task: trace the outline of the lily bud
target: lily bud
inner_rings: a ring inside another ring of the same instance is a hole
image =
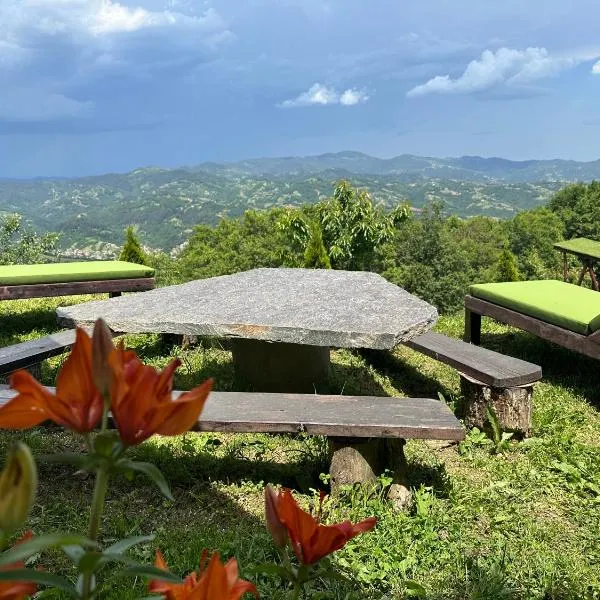
[[[0,529],[4,533],[11,532],[21,527],[27,518],[35,497],[37,489],[37,471],[35,463],[28,446],[18,441],[9,452],[4,470],[0,474]]]
[[[104,399],[108,398],[112,379],[112,371],[109,365],[108,357],[115,348],[112,339],[112,335],[110,330],[103,319],[99,318],[95,323],[92,340],[92,376],[94,384]]]
[[[288,534],[287,530],[280,520],[278,511],[279,497],[278,493],[268,486],[265,486],[265,514],[267,527],[276,545],[282,548],[287,544],[288,538]]]

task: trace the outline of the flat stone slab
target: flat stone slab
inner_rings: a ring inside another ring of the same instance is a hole
[[[307,345],[356,348],[389,349],[429,330],[439,317],[436,308],[374,273],[310,269],[264,268],[155,289],[151,291],[57,309],[58,323],[65,326],[90,325],[101,316],[113,331],[133,333],[152,332],[249,339]]]

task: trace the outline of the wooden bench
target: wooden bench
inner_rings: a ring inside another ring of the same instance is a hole
[[[459,411],[469,427],[484,428],[488,420],[486,406],[492,407],[503,429],[510,430],[527,435],[531,428],[532,398],[533,384],[542,378],[542,371],[540,366],[468,343],[433,332],[428,332],[405,343],[409,347],[458,370],[461,376],[461,390],[464,402]]]
[[[487,420],[485,407],[491,403],[503,428],[527,434],[531,427],[532,385],[542,377],[541,368],[537,365],[433,332],[428,332],[405,343],[408,347],[455,368],[461,375],[461,391],[465,401],[459,412],[468,426],[483,428]],[[75,341],[75,330],[65,331],[0,349],[0,376],[21,368],[31,368],[41,361],[69,350]]]
[[[125,292],[147,291],[155,288],[154,269],[122,261],[89,261],[91,262],[58,263],[27,265],[12,265],[0,266],[0,300],[7,300],[103,293],[108,293],[111,297],[118,296]]]
[[[390,497],[399,508],[406,503],[408,495],[403,483],[405,464],[403,448],[405,439],[429,439],[459,441],[464,439],[464,428],[445,403],[436,400],[416,398],[377,397],[241,392],[212,392],[194,431],[247,433],[254,432],[279,433],[300,433],[328,436],[331,458],[330,474],[332,490],[336,491],[340,485],[356,483],[375,482],[378,475],[388,468],[394,472],[394,482],[390,490]],[[5,386],[0,386],[0,405],[8,401],[16,393]]]

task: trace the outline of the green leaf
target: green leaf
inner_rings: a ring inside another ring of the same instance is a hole
[[[38,461],[53,464],[68,464],[76,467],[81,470],[92,471],[96,470],[100,467],[106,467],[109,463],[107,458],[94,453],[90,454],[64,453],[65,454],[47,455],[38,456]]]
[[[0,571],[0,581],[22,581],[29,582],[60,589],[68,593],[75,598],[78,595],[75,587],[70,581],[65,578],[49,573],[32,569],[23,568],[19,569]]]
[[[118,464],[118,470],[130,470],[142,473],[148,476],[157,486],[163,495],[168,499],[174,501],[167,482],[160,470],[155,465],[151,463],[126,460],[121,460]]]
[[[112,456],[113,452],[119,445],[120,448],[120,439],[117,431],[105,431],[97,435],[94,441],[94,449],[98,455],[107,458]]]
[[[155,535],[148,535],[146,536],[134,536],[121,540],[110,546],[105,549],[106,554],[107,553],[116,555],[121,554],[136,545],[150,542],[155,539]]]
[[[176,583],[182,583],[182,579],[169,572],[163,570],[153,566],[140,564],[140,565],[121,570],[112,574],[116,577],[132,577],[139,576]]]
[[[61,546],[74,546],[97,547],[97,544],[83,536],[67,534],[50,534],[33,538],[25,542],[18,544],[10,549],[0,554],[0,566],[11,564],[18,561],[25,560],[36,553],[52,547]]]
[[[426,591],[424,587],[418,583],[412,580],[408,580],[406,583],[406,592],[407,596],[421,598],[426,598]]]

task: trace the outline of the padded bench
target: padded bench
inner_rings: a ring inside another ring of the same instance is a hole
[[[84,294],[107,293],[111,296],[118,296],[123,292],[152,290],[155,286],[154,270],[146,266],[122,261],[91,261],[87,262],[56,263],[25,265],[0,265],[0,300],[6,300]]]
[[[433,399],[269,393],[231,392],[212,392],[194,430],[206,432],[230,432],[303,433],[328,436],[331,454],[331,485],[334,492],[340,485],[361,482],[374,482],[379,474],[389,467],[396,476],[389,492],[390,497],[399,508],[404,506],[408,497],[406,488],[402,484],[405,462],[403,451],[404,440],[411,438],[459,441],[465,438],[465,430],[445,403]],[[16,393],[7,386],[0,386],[0,405],[6,403]]]
[[[593,358],[600,359],[600,293],[558,280],[543,280],[539,281],[529,281],[479,284],[470,286],[469,293],[465,298],[465,341],[479,345],[481,338],[481,316],[489,316],[496,320],[532,333],[536,336]]]

